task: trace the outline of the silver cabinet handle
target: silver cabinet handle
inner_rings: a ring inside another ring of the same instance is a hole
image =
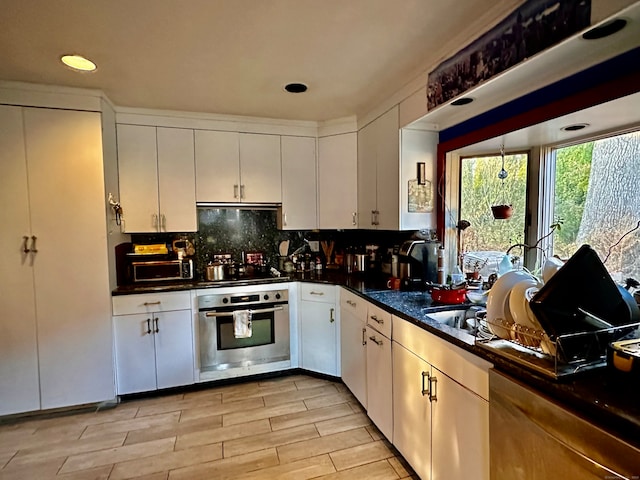
[[[424,371],[421,373],[422,377],[422,387],[421,392],[422,396],[429,395],[430,393],[428,388],[425,388],[425,378],[428,380],[430,380],[430,376],[428,372],[424,372]]]
[[[324,294],[324,292],[318,292],[312,291],[311,290],[310,295],[314,295],[323,296]]]
[[[153,302],[146,302],[143,304],[145,307],[155,305],[160,305],[161,303],[161,301],[157,301]]]
[[[147,325],[147,329],[146,334],[151,334],[150,320],[148,317],[146,320]]]
[[[161,217],[161,221],[160,230],[162,231],[166,231],[166,218],[165,214],[162,214]]]
[[[371,225],[375,225],[375,210],[372,210],[371,213]]]
[[[243,199],[245,198],[245,186],[246,185],[242,184],[240,186],[240,198]]]
[[[156,214],[152,214],[152,227],[157,230],[158,230],[159,226],[158,219],[158,215]]]
[[[351,306],[355,308],[356,306],[356,302],[350,301],[352,300],[347,300],[346,303]]]
[[[437,401],[437,378],[434,376],[430,376],[429,379],[429,398],[430,402]]]
[[[30,250],[28,247],[29,236],[23,236],[23,251],[26,255],[27,254],[31,251]]]
[[[154,333],[159,333],[159,325],[158,318],[156,317],[152,320],[154,320],[154,324],[155,328],[154,329]]]
[[[233,193],[234,198],[238,198],[238,190],[239,186],[236,184],[235,183],[233,187],[234,189],[234,195]]]
[[[364,347],[367,343],[366,338],[366,328],[362,328],[362,344]]]
[[[383,342],[376,339],[375,336],[371,336],[370,335],[369,340],[373,341],[376,345],[381,346],[383,345]]]
[[[283,225],[286,226],[287,226],[287,214],[285,213],[283,213]]]
[[[330,308],[330,323],[333,323],[335,320],[334,316],[335,308]]]
[[[355,226],[357,225],[357,214],[356,212],[352,212],[352,225]]]
[[[33,253],[37,253],[38,251],[36,247],[36,242],[37,238],[36,236],[32,236],[31,238],[32,242],[30,251]]]
[[[384,324],[384,320],[382,319],[378,319],[377,316],[373,315],[371,315],[370,318],[374,321],[381,325]]]

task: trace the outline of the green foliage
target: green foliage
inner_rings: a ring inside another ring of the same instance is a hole
[[[564,256],[570,256],[577,248],[576,241],[584,209],[589,182],[593,147],[594,143],[589,142],[556,150],[556,172],[555,187],[554,216],[563,219],[563,228],[555,233],[554,240],[554,253]]]
[[[466,158],[461,161],[461,199],[460,218],[468,220],[472,226],[463,232],[464,250],[469,251],[496,250],[504,252],[511,244],[524,242],[526,205],[527,161],[527,154],[505,155],[505,169],[509,176],[502,182],[497,175],[501,168],[501,156]],[[514,212],[509,220],[494,220],[491,211],[491,205],[512,204]]]

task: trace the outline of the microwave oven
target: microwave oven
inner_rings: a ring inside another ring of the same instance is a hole
[[[164,281],[175,280],[182,280],[193,279],[194,275],[193,263],[193,259],[180,259],[176,260],[164,260],[142,261],[135,261],[131,262],[131,279],[135,282]]]

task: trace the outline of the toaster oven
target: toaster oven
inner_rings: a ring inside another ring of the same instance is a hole
[[[174,280],[182,280],[193,279],[194,275],[193,263],[193,259],[180,259],[176,260],[163,260],[141,261],[135,261],[131,262],[131,275],[133,282],[165,281]]]

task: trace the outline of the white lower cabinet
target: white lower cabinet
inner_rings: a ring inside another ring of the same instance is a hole
[[[300,283],[300,306],[299,310],[300,322],[300,353],[301,365],[303,369],[335,376],[340,376],[338,348],[339,342],[335,296],[336,286],[326,284]]]
[[[367,408],[367,372],[366,368],[367,352],[366,329],[365,329],[367,310],[366,301],[343,288],[340,293],[340,297],[341,367],[341,376],[343,381],[364,408]]]
[[[118,394],[127,394],[186,385],[194,383],[192,318],[191,309],[168,310],[182,303],[183,308],[190,301],[187,293],[165,299],[166,307],[162,305],[163,295],[171,295],[166,293],[158,295],[134,295],[114,298],[114,313],[130,312],[126,314],[114,315],[114,326],[117,390]],[[129,303],[117,309],[115,305],[120,298]],[[137,313],[140,308],[148,311]]]
[[[488,371],[490,364],[452,346],[406,321],[393,316],[394,341],[393,346],[393,413],[394,419],[393,444],[423,480],[465,480],[471,478],[482,480],[489,480],[489,413],[488,390]]]
[[[392,384],[392,353],[391,340],[367,325],[366,330],[367,351],[366,366],[367,374],[366,378],[367,384],[367,414],[385,437],[391,441],[393,436],[393,401]]]

